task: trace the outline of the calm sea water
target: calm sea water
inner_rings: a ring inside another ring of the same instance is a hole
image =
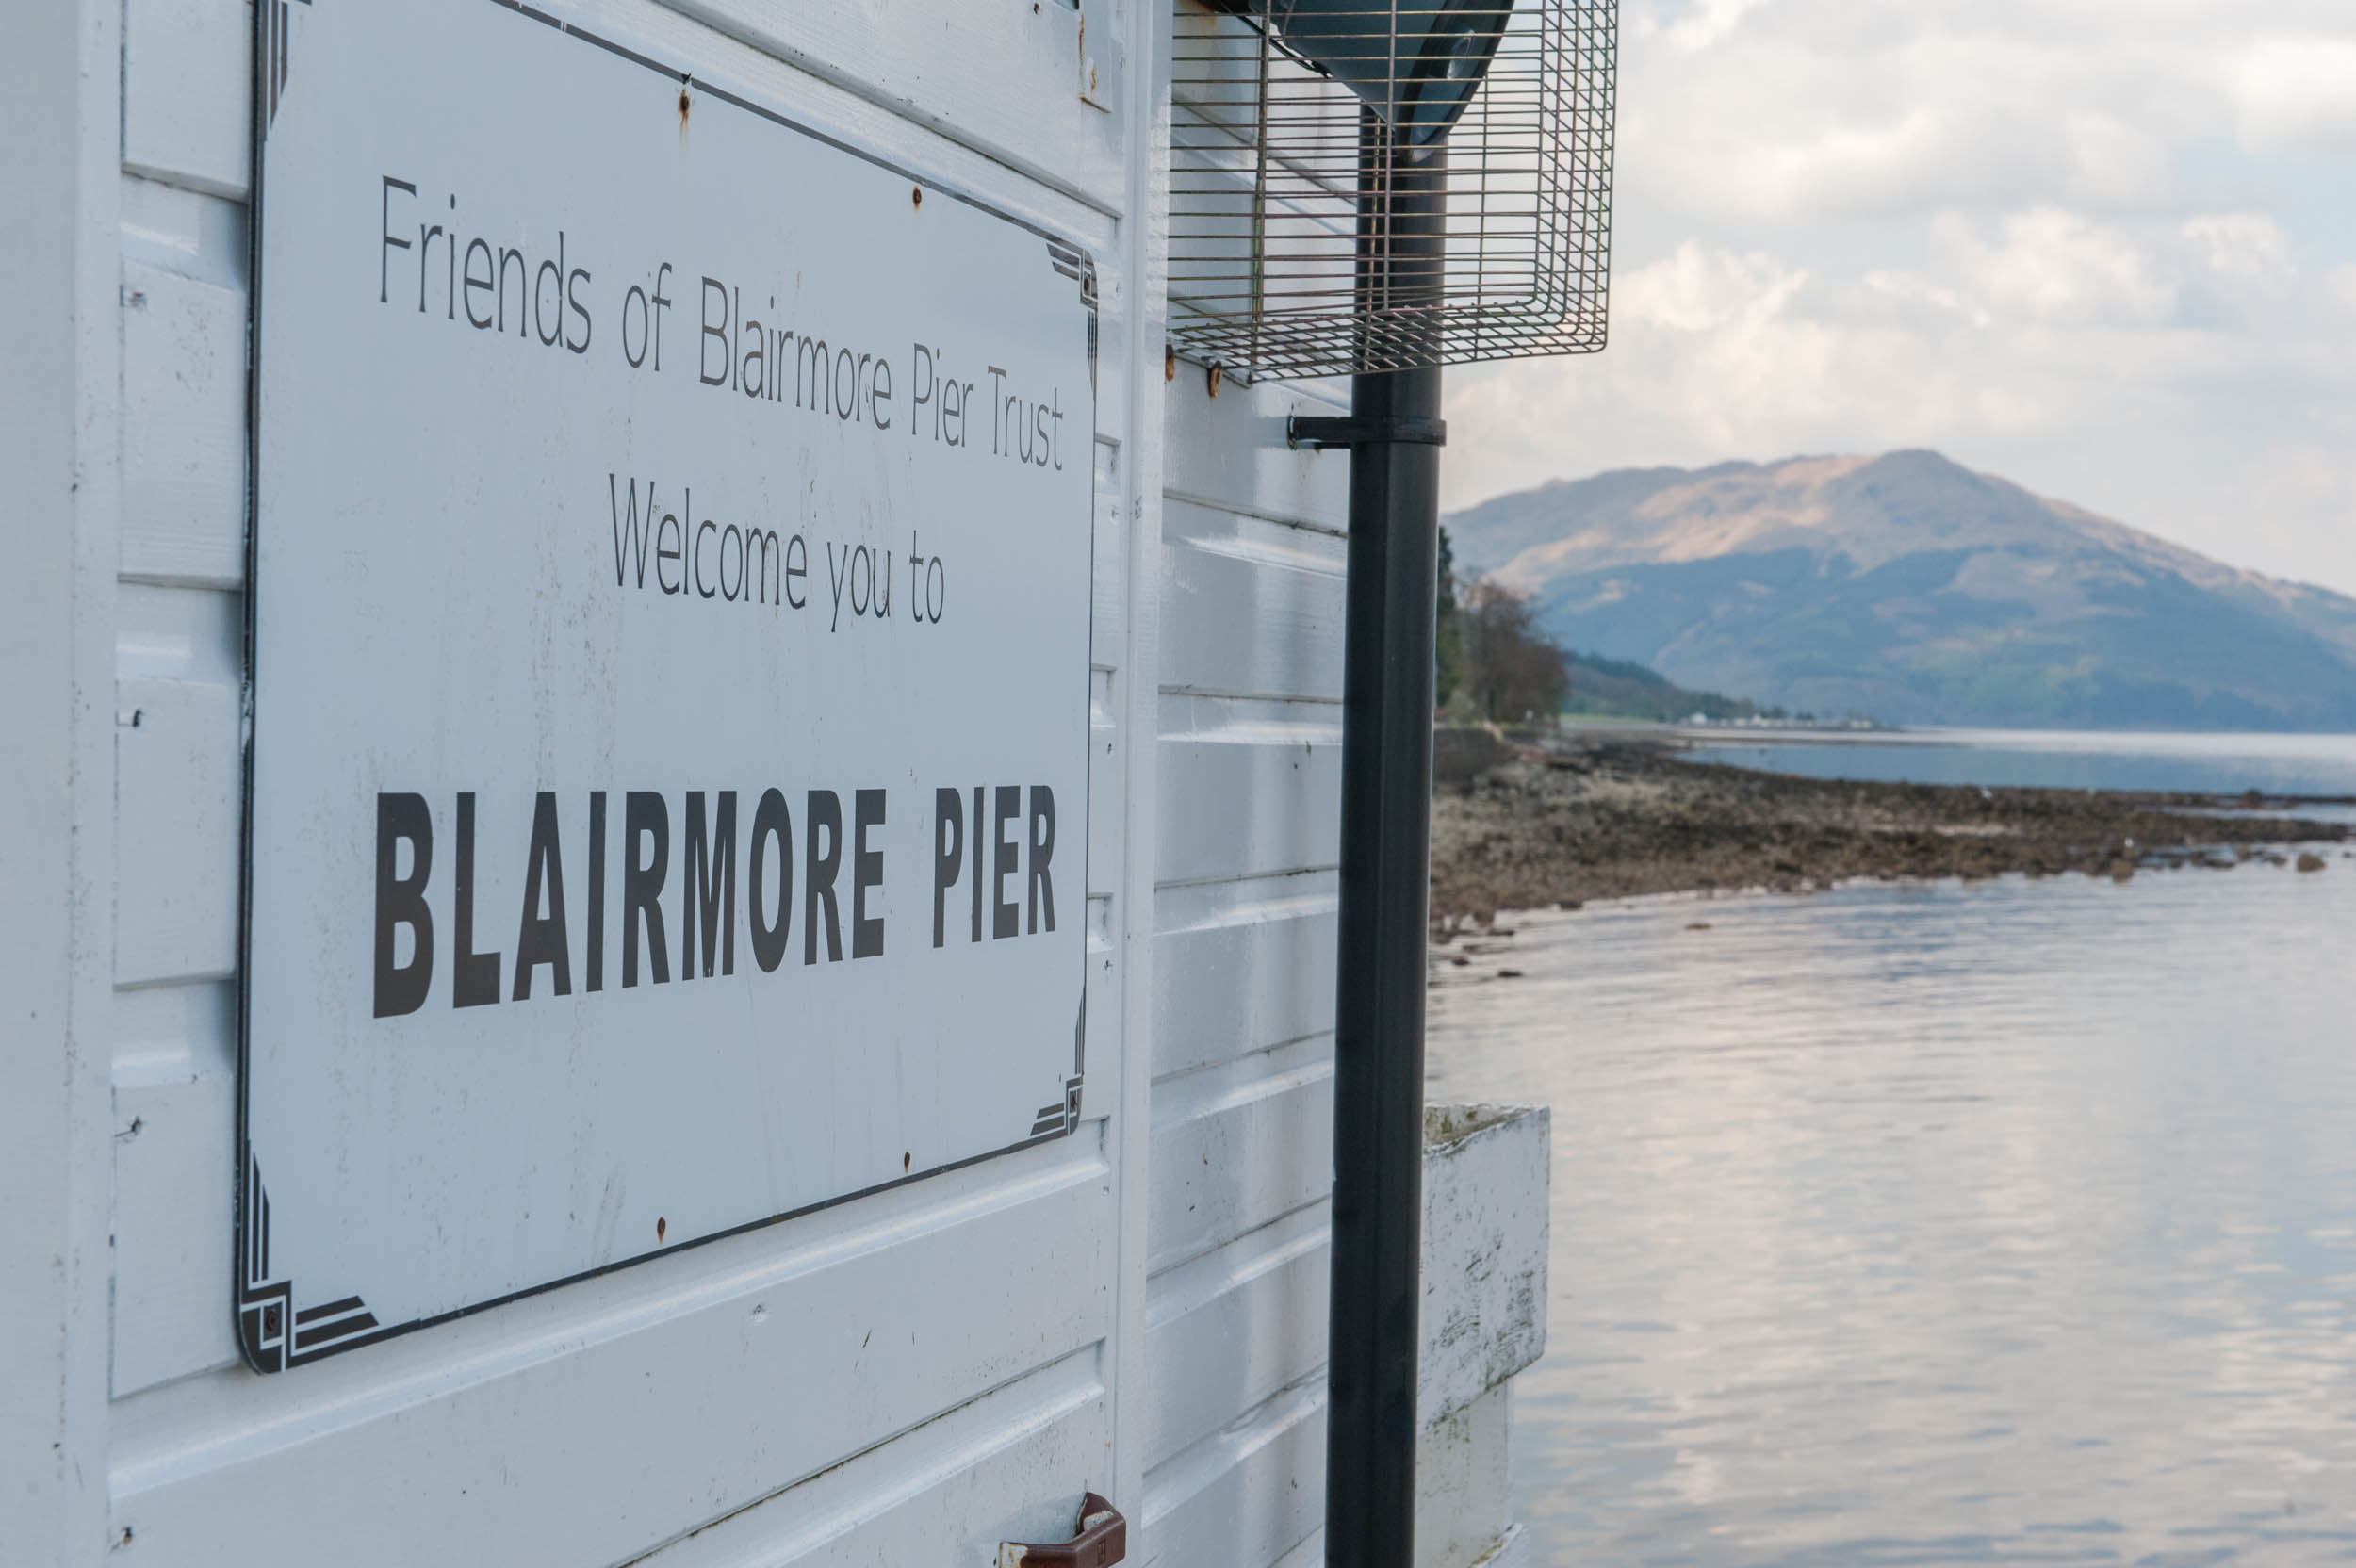
[[[2123,887],[2071,878],[1623,903],[1517,919],[1467,967],[1436,966],[1430,1054],[1433,1097],[1549,1102],[1555,1151],[1548,1354],[1515,1384],[1515,1499],[1541,1564],[2296,1564],[2356,1560],[2356,863],[2334,849],[2322,875],[2263,867],[2139,875]]]
[[[1693,759],[1820,777],[1927,783],[2177,791],[2239,793],[2252,788],[2273,794],[2356,796],[2356,735],[2153,734],[1922,729],[1864,740],[1778,739],[1772,731],[1756,739],[1706,739],[1689,754]]]

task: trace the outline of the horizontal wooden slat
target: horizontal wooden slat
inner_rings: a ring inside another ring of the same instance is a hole
[[[1155,1085],[1148,1228],[1148,1268],[1155,1272],[1203,1254],[1327,1195],[1332,1180],[1332,1045],[1323,1037]]]
[[[1260,383],[1247,386],[1226,379],[1218,397],[1209,395],[1207,371],[1192,363],[1181,363],[1166,395],[1168,442],[1164,483],[1168,497],[1337,531],[1347,527],[1348,453],[1289,449],[1284,443],[1284,423],[1287,414],[1328,415],[1346,412],[1347,389],[1327,384]]]
[[[1321,1525],[1307,1537],[1275,1560],[1271,1568],[1325,1568],[1323,1529]],[[1526,1563],[1500,1562],[1481,1564],[1481,1568],[1530,1568]]]
[[[236,1362],[230,1325],[232,1180],[235,1168],[237,1000],[233,981],[220,981],[118,991],[110,1012],[113,1029],[115,1279],[110,1386],[116,1396]]]
[[[1193,1070],[1331,1030],[1335,1002],[1336,877],[1330,870],[1264,879],[1210,883],[1165,889],[1156,897],[1153,1071],[1159,1077]]]
[[[1312,1379],[1279,1394],[1216,1434],[1149,1472],[1143,1527],[1155,1562],[1166,1564],[1272,1564],[1321,1527],[1324,1505],[1325,1401],[1322,1379]]]
[[[1164,690],[1312,699],[1341,700],[1344,597],[1344,545],[1333,535],[1174,500],[1166,504],[1161,589],[1164,649],[1159,678]]]
[[[237,1089],[235,1073],[189,1055],[179,1071],[148,1065],[128,1082],[119,1063],[115,1091],[115,1272],[111,1388],[119,1397],[188,1375],[230,1365],[237,1357],[232,1331]],[[185,988],[209,994],[214,986]]]
[[[1098,1123],[1079,1135],[527,1299],[270,1379],[230,1369],[119,1401],[112,1451],[113,1520],[161,1560],[189,1568],[308,1559],[325,1540],[350,1568],[405,1568],[426,1561],[565,1564],[615,1561],[684,1535],[1105,1338],[1111,1315],[1112,1190]]]
[[[241,293],[131,259],[123,267],[124,440],[121,572],[140,580],[234,587],[242,581],[246,507],[246,302]]]
[[[1157,788],[1157,881],[1170,883],[1273,874],[1330,867],[1337,863],[1340,748],[1339,709],[1332,705],[1241,702],[1168,694],[1162,698]]]
[[[127,678],[119,683],[117,727],[116,981],[121,986],[225,975],[236,970],[242,772],[239,693],[227,683]]]
[[[1125,163],[1121,142],[1124,120],[1081,100],[1081,16],[1068,5],[1033,6],[1028,0],[908,0],[901,4],[812,6],[798,0],[663,0],[670,8],[838,87],[893,115],[952,138],[1004,165],[1114,214],[1121,210]],[[1120,54],[1098,47],[1100,93],[1108,106],[1121,101]],[[581,8],[593,17],[614,8],[594,4]]]
[[[1000,1541],[1055,1541],[1069,1534],[1085,1486],[1103,1483],[1102,1430],[1108,1402],[1100,1352],[1092,1347],[953,1410],[886,1445],[747,1508],[638,1561],[632,1568],[770,1568],[945,1562],[994,1563]]]
[[[1154,1279],[1148,1312],[1147,1359],[1150,1392],[1146,1463],[1154,1465],[1228,1426],[1236,1415],[1314,1372],[1325,1363],[1329,1273],[1329,1214],[1321,1203],[1290,1215]]]
[[[218,194],[242,196],[247,188],[250,159],[252,15],[250,0],[127,0],[124,8],[123,155],[125,166]]]

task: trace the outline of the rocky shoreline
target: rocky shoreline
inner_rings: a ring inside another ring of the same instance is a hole
[[[1435,937],[1492,920],[1498,910],[1576,906],[1590,900],[1658,893],[1742,890],[1809,890],[1850,880],[2082,874],[2125,880],[2144,870],[2231,867],[2254,859],[2321,871],[2329,862],[2314,848],[2348,841],[2348,826],[2297,818],[2295,802],[2261,797],[1828,781],[1687,761],[1662,743],[1594,739],[1531,746],[1463,740],[1443,736],[1432,809],[1432,915]]]

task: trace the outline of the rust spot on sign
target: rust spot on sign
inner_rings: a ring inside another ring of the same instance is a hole
[[[682,85],[678,101],[678,110],[682,133],[686,130],[690,117],[691,107],[691,99],[688,88]]]
[[[664,1240],[667,1229],[667,1219],[660,1216],[656,1225],[658,1244],[662,1244]]]

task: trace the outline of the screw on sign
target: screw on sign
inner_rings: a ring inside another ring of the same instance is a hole
[[[1107,1568],[1125,1560],[1126,1520],[1103,1495],[1088,1492],[1083,1499],[1076,1535],[1068,1542],[1050,1544],[1002,1543],[997,1568]]]

